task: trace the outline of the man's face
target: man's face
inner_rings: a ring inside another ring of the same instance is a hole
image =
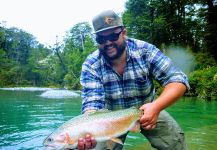
[[[126,47],[126,43],[125,39],[126,31],[125,29],[119,27],[119,28],[112,29],[101,32],[96,35],[96,40],[99,45],[99,49],[101,54],[103,55],[106,60],[111,61],[120,58],[123,53],[124,52]]]

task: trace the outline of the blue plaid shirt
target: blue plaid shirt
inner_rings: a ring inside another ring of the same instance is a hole
[[[172,82],[180,82],[185,84],[189,88],[187,76],[172,64],[171,60],[167,57],[158,49],[153,45],[146,42],[134,39],[127,39],[127,62],[125,68],[124,73],[121,77],[103,57],[98,50],[89,55],[85,61],[82,66],[81,78],[80,80],[83,87],[82,96],[82,112],[92,109],[96,110],[100,109],[105,108],[113,110],[126,108],[134,106],[139,107],[145,103],[150,102],[154,100],[155,90],[153,82],[154,78],[164,86]]]

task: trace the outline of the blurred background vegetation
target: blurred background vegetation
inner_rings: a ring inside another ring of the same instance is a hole
[[[125,11],[121,15],[127,30],[129,37],[137,38],[154,44],[158,47],[167,55],[188,75],[191,88],[185,96],[197,96],[206,99],[217,99],[217,67],[216,63],[217,59],[217,18],[217,6],[213,6],[213,0],[127,0],[125,6]],[[64,87],[69,89],[80,90],[81,88],[79,81],[81,66],[87,55],[97,49],[91,25],[87,22],[82,22],[75,25],[67,32],[63,43],[56,42],[55,46],[46,46],[38,42],[33,35],[15,27],[11,28],[6,28],[0,20],[0,87],[28,86],[51,87]],[[157,85],[158,92],[161,88],[159,85]]]

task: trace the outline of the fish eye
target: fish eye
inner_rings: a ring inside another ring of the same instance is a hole
[[[47,140],[48,142],[52,142],[54,140],[52,138],[48,138]]]

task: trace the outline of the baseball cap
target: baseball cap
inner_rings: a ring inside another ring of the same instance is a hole
[[[101,13],[94,17],[92,21],[95,32],[96,33],[110,29],[118,27],[123,26],[123,23],[121,18],[112,10],[108,10],[101,12]]]

